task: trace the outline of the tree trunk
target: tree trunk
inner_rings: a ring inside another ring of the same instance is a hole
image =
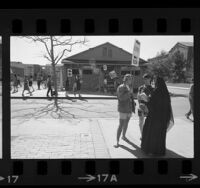
[[[51,42],[51,57],[52,63],[53,77],[54,86],[55,92],[55,100],[54,105],[56,106],[56,110],[58,110],[57,95],[58,97],[57,88],[57,80],[56,69],[56,65],[54,55],[53,40],[52,36],[50,36]]]
[[[54,51],[53,40],[52,36],[50,36],[51,42],[51,57],[52,65],[53,75],[54,87],[56,95],[57,98],[57,80],[56,69],[56,65],[54,55]]]
[[[55,90],[56,96],[57,98],[57,80],[56,69],[55,64],[52,64],[53,76],[54,88]]]

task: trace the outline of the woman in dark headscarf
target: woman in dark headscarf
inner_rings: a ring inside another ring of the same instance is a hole
[[[167,87],[163,78],[159,77],[157,77],[155,81],[155,88],[150,99],[148,106],[149,112],[144,124],[144,130],[143,128],[141,147],[142,150],[145,154],[150,155],[162,156],[165,155],[166,147],[166,136],[167,130],[169,127],[170,123],[174,123],[173,114],[171,106],[171,101],[169,93]]]

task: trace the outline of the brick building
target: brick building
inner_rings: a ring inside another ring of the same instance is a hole
[[[25,74],[24,73],[24,67],[25,67],[23,63],[22,62],[18,62],[12,61],[10,65],[11,71],[11,78],[12,80],[12,75],[15,74],[19,75],[22,79],[23,78]]]
[[[131,66],[132,54],[108,42],[103,44],[74,55],[69,57],[62,60],[62,64],[64,65],[63,72],[63,77],[65,81],[67,74],[67,69],[72,69],[73,76],[70,79],[70,86],[72,87],[73,80],[75,75],[80,74],[82,75],[82,79],[83,81],[82,86],[82,90],[89,91],[94,91],[101,90],[104,84],[104,80],[106,77],[108,85],[108,89],[115,90],[115,84],[116,80],[122,83],[122,79],[125,74],[128,73],[132,74],[135,77],[134,82],[134,91],[137,92],[137,88],[143,83],[142,76],[145,70],[146,61],[141,58],[139,62],[140,66],[139,67]],[[116,73],[118,78],[112,79],[109,75],[109,73],[114,70]]]
[[[36,80],[38,74],[40,74],[42,70],[42,66],[41,66],[37,64],[24,64],[24,74],[28,76],[31,76],[29,75],[33,76],[33,79]]]

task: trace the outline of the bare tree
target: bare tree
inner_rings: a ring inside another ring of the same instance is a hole
[[[55,89],[56,97],[57,97],[58,94],[57,89],[57,83],[56,70],[56,66],[62,59],[66,53],[67,52],[71,52],[73,47],[74,46],[79,44],[82,45],[86,44],[87,42],[86,37],[82,38],[84,39],[74,40],[72,36],[67,37],[65,36],[26,36],[21,38],[25,38],[31,41],[32,42],[39,43],[43,44],[45,51],[45,52],[43,55],[44,58],[48,60],[51,64],[53,73],[53,80]],[[55,97],[55,104],[58,109],[57,100]]]

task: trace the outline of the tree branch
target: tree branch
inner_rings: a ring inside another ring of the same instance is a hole
[[[44,54],[43,57],[47,59],[48,61],[52,62],[50,58],[48,56]]]
[[[59,60],[55,60],[55,64],[56,64],[61,60],[64,55],[66,51],[69,51],[66,49],[64,49],[61,55],[58,59]],[[57,57],[58,57],[58,56],[57,55]]]

